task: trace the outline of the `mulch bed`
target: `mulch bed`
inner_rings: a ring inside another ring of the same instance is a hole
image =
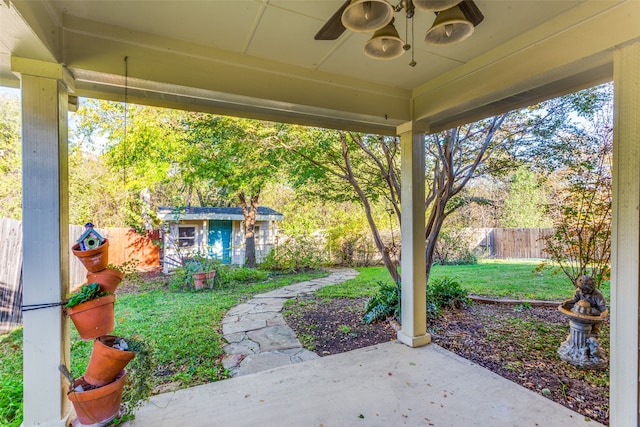
[[[440,318],[429,321],[429,330],[435,343],[508,379],[532,390],[589,418],[608,425],[609,371],[582,371],[558,358],[556,351],[569,332],[568,323],[554,307],[536,307],[493,304],[474,304],[457,311],[445,311]],[[296,298],[285,310],[285,319],[307,348],[322,356],[339,353],[393,340],[396,336],[396,332],[387,321],[365,326],[361,321],[364,311],[365,299],[324,299],[313,297]],[[601,333],[599,340],[608,358],[609,328],[606,324]]]

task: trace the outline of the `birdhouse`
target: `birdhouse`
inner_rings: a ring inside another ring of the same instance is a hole
[[[93,228],[95,226],[90,222],[84,225],[86,229],[84,232],[77,240],[81,250],[87,250],[94,249],[98,247],[104,243],[105,239]]]

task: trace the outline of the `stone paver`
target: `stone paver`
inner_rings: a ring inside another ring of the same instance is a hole
[[[226,355],[223,359],[223,366],[230,371],[233,376],[245,375],[318,358],[316,354],[303,348],[292,329],[288,327],[281,313],[285,302],[289,299],[297,296],[310,294],[323,287],[340,283],[357,276],[358,272],[352,269],[335,269],[328,277],[301,282],[255,296],[250,300],[229,310],[222,322],[223,335],[228,344],[224,348]]]

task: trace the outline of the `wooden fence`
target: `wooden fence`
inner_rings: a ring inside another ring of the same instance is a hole
[[[549,254],[543,251],[545,246],[543,238],[544,236],[553,232],[553,229],[547,228],[496,228],[491,230],[490,235],[490,240],[491,256],[498,259],[519,258],[549,258]]]
[[[22,313],[21,309],[22,301],[22,225],[20,221],[0,218],[0,335],[22,324]],[[137,260],[139,269],[146,270],[160,266],[160,246],[153,242],[159,240],[159,232],[150,232],[143,236],[131,229],[119,228],[98,229],[98,232],[109,239],[109,263],[118,265],[130,260]],[[86,282],[86,271],[82,265],[71,252],[71,247],[84,230],[84,226],[69,225],[69,283],[71,289]]]
[[[22,225],[20,221],[9,219],[0,219],[0,330],[0,334],[10,331],[22,323],[22,282],[21,278],[22,270]]]
[[[139,269],[146,270],[160,266],[160,247],[153,242],[159,240],[159,231],[148,232],[145,236],[138,234],[134,229],[120,228],[96,228],[97,231],[105,237],[109,239],[109,264],[118,265],[130,260],[137,260]],[[69,280],[72,288],[76,285],[81,284],[86,282],[86,271],[80,261],[70,253],[70,271]],[[76,243],[77,237],[81,235],[85,230],[84,226],[69,225],[69,248]]]

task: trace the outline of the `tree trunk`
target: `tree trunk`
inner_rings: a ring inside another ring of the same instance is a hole
[[[239,193],[239,197],[244,217],[245,227],[244,226],[245,238],[245,266],[251,268],[256,268],[256,256],[255,233],[255,226],[260,190],[259,190],[250,198],[250,206],[248,207],[244,192]]]

